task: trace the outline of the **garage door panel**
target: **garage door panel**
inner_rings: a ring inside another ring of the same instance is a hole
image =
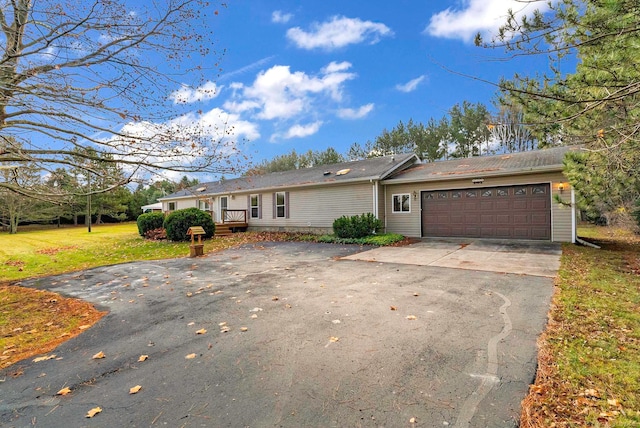
[[[452,213],[450,217],[451,223],[454,224],[464,224],[465,220],[465,218],[464,214],[458,211],[459,212]]]
[[[511,209],[511,205],[509,200],[501,199],[499,199],[495,201],[495,206],[496,210],[504,211],[507,210]]]
[[[511,238],[512,235],[511,232],[512,231],[510,227],[496,227],[495,230],[495,237],[498,238]]]
[[[548,184],[525,185],[449,191],[425,192],[422,196],[422,219],[424,236],[437,236],[527,239],[550,239],[551,234],[550,189]]]
[[[468,225],[464,227],[464,236],[471,236],[475,237],[476,236],[480,236],[480,228],[481,227]]]
[[[512,209],[517,210],[525,210],[529,208],[529,202],[528,200],[523,198],[524,197],[519,197],[519,199],[513,199],[512,202]]]
[[[468,211],[478,211],[479,209],[479,205],[478,201],[465,201],[462,207],[463,210]]]
[[[531,216],[531,224],[535,226],[539,226],[541,225],[543,226],[549,223],[549,219],[547,215],[543,213],[532,213]]]
[[[510,224],[511,222],[511,217],[509,214],[505,214],[499,213],[500,214],[496,214],[496,222],[499,224]]]
[[[482,214],[480,217],[480,224],[483,225],[492,225],[496,223],[496,216],[492,214]]]
[[[491,200],[481,200],[480,203],[480,210],[485,211],[491,211],[495,210],[495,202]]]
[[[539,200],[532,199],[531,202],[530,209],[535,210],[543,210],[548,208],[549,207],[549,203],[548,199],[545,198],[544,200],[538,199]]]
[[[545,227],[534,227],[532,228],[531,229],[531,239],[549,239],[551,238],[549,229]]]
[[[514,213],[512,217],[512,224],[518,226],[522,225],[526,225],[530,223],[530,217],[529,213]]]

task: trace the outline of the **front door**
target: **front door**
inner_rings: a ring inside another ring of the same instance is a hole
[[[219,199],[219,216],[218,220],[219,222],[223,222],[224,220],[225,212],[228,208],[228,197],[226,196],[221,196]]]

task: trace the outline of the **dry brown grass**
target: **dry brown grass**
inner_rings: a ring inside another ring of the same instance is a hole
[[[99,320],[107,312],[100,312],[92,304],[76,299],[63,297],[52,292],[16,286],[0,286],[0,369],[5,368],[21,360],[36,355],[49,352],[63,342],[78,335]]]

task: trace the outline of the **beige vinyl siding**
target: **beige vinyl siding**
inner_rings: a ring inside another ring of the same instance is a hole
[[[250,230],[285,230],[294,231],[299,230],[329,232],[335,219],[343,215],[349,216],[372,212],[373,208],[373,187],[371,183],[360,183],[362,184],[339,185],[298,189],[279,190],[289,192],[289,218],[273,218],[273,202],[272,195],[276,191],[262,192],[262,219],[248,218]],[[249,193],[235,194],[235,198],[229,200],[229,209],[248,209],[247,198]]]
[[[164,201],[163,204],[163,211],[165,212],[169,211],[169,202],[175,202],[176,204],[175,210],[197,207],[197,198],[193,197],[195,198],[179,199],[172,201]]]
[[[421,237],[421,219],[420,192],[433,190],[479,188],[499,186],[507,186],[523,184],[550,183],[554,194],[558,193],[558,183],[563,182],[565,188],[561,197],[569,203],[571,191],[564,175],[560,172],[507,176],[503,177],[485,177],[484,182],[475,186],[470,179],[400,184],[386,184],[384,192],[385,196],[386,232],[399,233],[409,237]],[[573,211],[571,207],[560,204],[552,199],[552,240],[558,242],[571,242],[572,238]],[[411,213],[392,213],[393,194],[411,194]],[[414,200],[413,191],[417,192],[418,197]]]
[[[572,227],[573,229],[575,211],[572,206],[561,204],[556,202],[556,196],[567,203],[571,202],[572,189],[569,183],[563,177],[552,183],[551,187],[553,196],[552,211],[552,240],[556,242],[573,242]],[[561,193],[559,187],[560,182],[564,187]]]

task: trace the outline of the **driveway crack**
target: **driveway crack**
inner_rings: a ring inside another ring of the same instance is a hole
[[[501,381],[498,375],[498,370],[499,364],[497,350],[498,343],[507,337],[512,332],[512,323],[507,313],[507,308],[511,305],[511,301],[505,296],[497,292],[493,291],[491,292],[501,297],[504,302],[499,309],[504,324],[502,330],[488,341],[487,370],[485,374],[471,374],[472,377],[481,379],[481,383],[471,395],[469,396],[461,407],[455,426],[460,428],[469,427],[472,419],[475,414],[480,403],[493,387]]]

